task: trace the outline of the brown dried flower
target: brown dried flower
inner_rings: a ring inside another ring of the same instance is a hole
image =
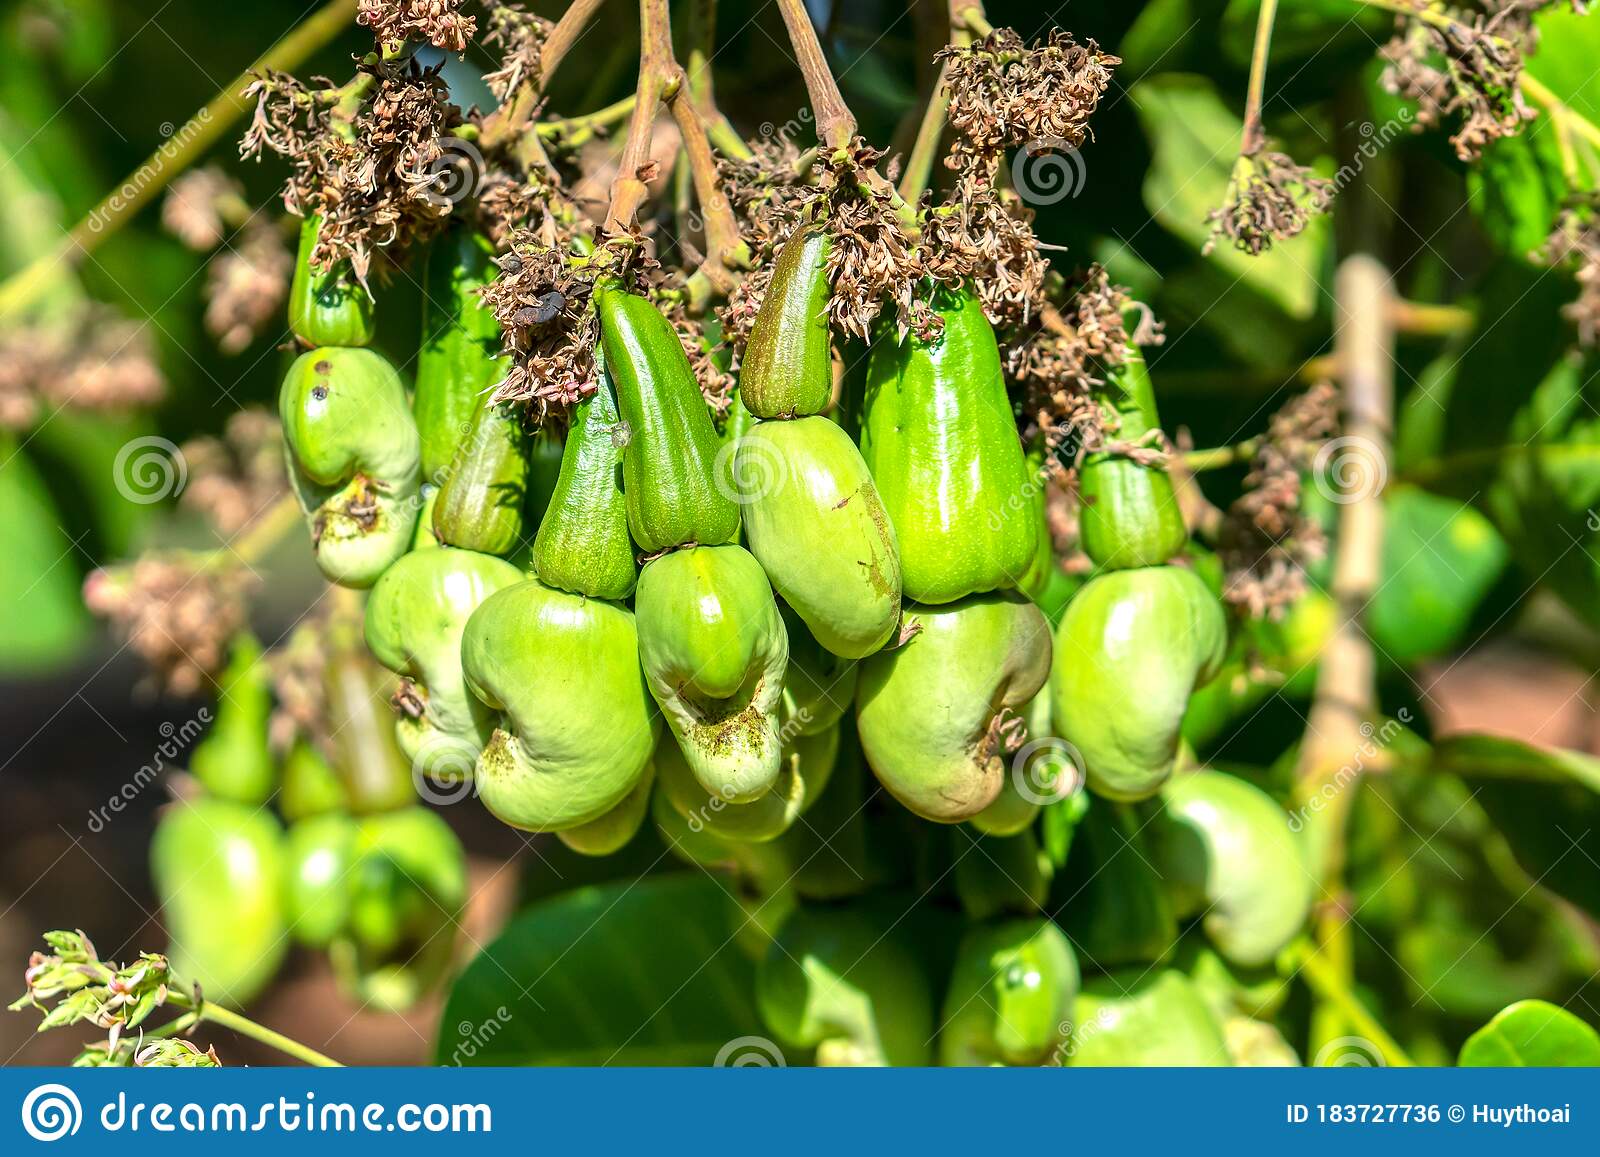
[[[279,421],[269,411],[258,407],[238,411],[228,419],[222,438],[203,437],[186,442],[180,450],[189,468],[189,479],[180,496],[180,505],[204,514],[221,537],[233,536],[287,492]]]
[[[520,231],[511,235],[509,251],[495,260],[501,272],[481,293],[502,329],[503,348],[512,365],[494,394],[495,400],[534,402],[535,416],[541,420],[549,406],[569,406],[596,389],[594,349],[600,331],[592,304],[593,268],[574,269],[567,254],[531,232]]]
[[[1563,314],[1576,325],[1581,346],[1594,347],[1600,334],[1600,199],[1582,201],[1564,208],[1541,256],[1551,265],[1573,265],[1578,286],[1578,296],[1563,308]]]
[[[917,299],[916,291],[924,273],[920,256],[886,185],[872,173],[882,154],[858,136],[842,158],[826,157],[819,159],[820,189],[830,205],[826,225],[834,240],[829,257],[830,296],[829,313],[831,324],[845,333],[870,341],[872,326],[886,305],[893,306],[900,331],[912,330],[927,338],[935,335],[937,322],[926,302]]]
[[[500,63],[496,68],[485,73],[483,78],[499,102],[504,102],[525,82],[537,82],[540,78],[543,45],[553,25],[537,15],[504,0],[484,0],[490,21],[481,43],[485,46],[498,51]]]
[[[42,406],[121,412],[154,404],[164,396],[165,386],[148,332],[142,325],[122,317],[106,307],[90,304],[22,326],[0,330],[0,428],[24,428],[37,419]]]
[[[203,253],[221,244],[226,232],[227,218],[243,207],[242,189],[239,183],[215,166],[207,166],[181,175],[174,180],[162,202],[161,219],[163,227],[189,248]]]
[[[204,293],[207,301],[204,317],[205,327],[225,353],[236,354],[246,349],[267,326],[278,320],[280,308],[286,296],[294,262],[276,226],[263,223],[248,227],[238,246],[216,254],[208,266]]]
[[[477,30],[477,18],[460,14],[463,0],[359,0],[356,22],[371,28],[379,43],[385,45],[399,44],[411,37],[448,52],[462,53]]]
[[[1254,617],[1279,617],[1305,592],[1305,565],[1324,556],[1327,542],[1320,526],[1301,513],[1302,476],[1310,467],[1318,447],[1338,431],[1338,391],[1331,383],[1320,383],[1290,401],[1274,415],[1244,481],[1244,492],[1226,511],[1219,530],[1218,555],[1226,571],[1224,599]]]
[[[247,592],[254,579],[244,568],[212,569],[195,558],[176,553],[150,554],[130,564],[94,570],[84,581],[84,600],[91,611],[107,619],[147,663],[159,685],[180,696],[199,693],[226,662],[229,641],[246,624]]]
[[[1212,230],[1203,252],[1210,253],[1220,237],[1237,249],[1255,256],[1270,248],[1274,242],[1287,240],[1301,233],[1315,216],[1326,211],[1335,191],[1332,182],[1320,177],[1285,154],[1267,149],[1264,141],[1237,157],[1231,174],[1224,203],[1207,216]]]

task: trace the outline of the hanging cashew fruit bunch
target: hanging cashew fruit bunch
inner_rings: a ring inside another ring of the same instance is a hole
[[[291,326],[298,340],[309,347],[290,367],[278,398],[290,480],[310,527],[317,564],[330,581],[356,588],[371,587],[386,568],[410,548],[420,506],[420,440],[399,373],[383,356],[362,347],[372,338],[371,309],[364,292],[341,267],[319,273],[310,263],[318,221],[306,220],[290,297]]]
[[[895,630],[901,610],[901,575],[895,532],[864,459],[849,435],[823,414],[831,399],[832,362],[827,319],[829,238],[825,232],[810,229],[791,238],[780,251],[770,285],[751,331],[740,373],[739,400],[757,420],[737,440],[734,472],[751,553],[760,561],[774,587],[825,649],[844,658],[859,658],[879,650]]]
[[[719,439],[684,350],[669,321],[647,300],[616,287],[601,287],[596,294],[606,364],[616,387],[618,410],[629,431],[621,468],[627,520],[634,542],[647,557],[635,596],[639,657],[650,690],[700,787],[730,803],[751,803],[773,789],[783,768],[778,719],[789,640],[766,574],[754,556],[734,542],[740,529],[739,507],[717,468]]]
[[[1226,655],[1227,625],[1218,599],[1198,574],[1168,562],[1187,543],[1169,477],[1158,468],[1106,451],[1084,461],[1081,486],[1085,504],[1081,516],[1085,551],[1100,570],[1068,603],[1056,631],[1051,684],[1053,719],[1057,734],[1077,748],[1083,759],[1090,788],[1109,799],[1136,800],[1153,795],[1170,776],[1179,745],[1181,725],[1192,691],[1215,675]],[[1119,430],[1141,438],[1159,428],[1147,372],[1138,349],[1130,346],[1123,365],[1108,373],[1102,408],[1120,421]]]
[[[534,577],[496,590],[470,617],[461,641],[461,663],[469,691],[493,713],[494,728],[476,763],[476,789],[484,804],[503,822],[524,830],[558,832],[576,849],[602,853],[624,842],[644,819],[651,762],[661,724],[640,669],[640,638],[633,611],[622,603],[635,585],[635,566],[619,472],[620,438],[609,374],[602,373],[598,390],[575,408],[557,483],[534,542]]]

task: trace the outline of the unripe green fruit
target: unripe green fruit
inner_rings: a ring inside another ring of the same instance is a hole
[[[824,230],[807,230],[793,236],[781,247],[765,297],[752,326],[739,371],[740,395],[752,414],[763,419],[803,417],[821,414],[831,401],[832,375],[827,307],[830,291],[827,266],[832,242]]]
[[[1077,770],[1065,745],[1053,736],[1048,683],[1028,703],[1020,713],[1026,729],[1026,741],[1009,762],[1009,770],[994,801],[969,821],[973,828],[988,836],[1014,836],[1028,829],[1039,814],[1043,803],[1052,802],[1082,787]]]
[[[1030,828],[1009,836],[988,836],[958,826],[952,833],[952,853],[955,858],[954,872],[956,893],[965,914],[972,922],[981,922],[1003,915],[1034,915],[1045,908],[1054,871],[1053,866],[1042,853],[1037,839]]]
[[[409,549],[420,505],[419,439],[398,373],[381,355],[359,348],[326,347],[307,351],[294,362],[283,385],[279,403],[291,483],[310,524],[317,563],[328,580],[352,587],[370,587],[389,565]]]
[[[600,288],[595,295],[607,368],[614,383],[619,411],[629,430],[623,461],[624,490],[631,536],[647,555],[687,544],[716,545],[733,541],[739,533],[740,511],[726,483],[718,485],[717,459],[721,444],[683,347],[667,319],[648,300],[614,288]]]
[[[352,866],[358,830],[357,821],[342,812],[331,812],[298,821],[290,827],[286,844],[284,900],[289,931],[298,943],[313,947],[326,947],[344,928],[349,916],[349,876]]]
[[[258,807],[270,798],[277,783],[277,771],[269,743],[269,725],[272,712],[271,679],[259,641],[246,631],[233,639],[229,662],[220,677],[215,722],[205,737],[196,745],[188,768],[212,796]]]
[[[933,1026],[933,997],[917,954],[864,907],[800,907],[789,916],[757,971],[757,999],[765,1024],[785,1047],[816,1049],[816,1063],[825,1066],[929,1065]]]
[[[897,537],[905,600],[926,604],[945,604],[975,593],[1016,588],[1033,565],[1041,526],[1022,509],[1012,509],[1030,490],[1029,474],[1007,394],[995,335],[975,295],[965,292],[935,302],[944,327],[941,337],[931,344],[909,337],[899,343],[888,333],[875,343],[869,364],[860,447]]]
[[[866,759],[881,782],[902,804],[925,819],[950,823],[972,818],[994,802],[1010,769],[998,731],[1002,709],[1019,710],[1041,689],[1049,673],[1051,647],[1049,626],[1040,610],[1020,595],[991,593],[936,607],[907,606],[906,626],[916,632],[905,644],[862,661],[857,693],[857,723]]]
[[[1057,734],[1076,748],[1084,762],[1089,787],[1100,795],[1119,800],[1137,800],[1153,795],[1170,776],[1179,744],[1181,723],[1192,691],[1215,674],[1226,654],[1226,621],[1218,600],[1194,572],[1171,565],[1106,572],[1090,580],[1069,604],[1057,630],[1051,680],[1053,718]]]
[[[284,820],[292,824],[300,820],[332,811],[345,811],[349,805],[344,785],[336,772],[316,747],[307,740],[298,739],[291,747],[284,759],[282,781],[277,801]]]
[[[462,665],[469,690],[502,716],[476,764],[477,794],[494,815],[510,826],[533,831],[558,831],[590,823],[621,803],[646,772],[660,728],[659,716],[649,698],[639,666],[639,641],[633,614],[620,605],[557,591],[527,580],[493,593],[469,619],[461,644]]]
[[[494,714],[467,691],[461,666],[461,639],[472,613],[494,592],[524,580],[515,566],[491,555],[451,548],[409,553],[389,568],[374,587],[365,611],[365,640],[377,661],[413,683],[400,696],[401,712],[395,724],[396,739],[416,772],[444,783],[469,779],[478,754],[493,732]]]
[[[283,870],[283,831],[269,811],[222,800],[205,797],[174,802],[158,822],[150,847],[152,877],[172,944],[168,952],[174,973],[184,985],[199,983],[207,999],[232,1006],[246,1004],[267,985],[279,969],[288,945],[282,892]]]
[[[786,832],[828,786],[839,753],[840,729],[836,726],[817,734],[792,736],[783,746],[781,770],[773,787],[757,799],[747,803],[732,802],[707,792],[698,782],[674,739],[664,736],[657,749],[660,789],[693,830],[703,829],[721,841],[760,842],[774,839]]]
[[[1283,810],[1271,797],[1246,781],[1222,772],[1202,770],[1177,776],[1162,789],[1162,819],[1152,824],[1152,839],[1162,871],[1176,897],[1178,915],[1202,914],[1205,933],[1230,962],[1244,966],[1267,965],[1303,928],[1313,900],[1313,879]]]
[[[462,442],[466,439],[484,396],[504,375],[506,366],[500,358],[501,336],[499,326],[478,291],[496,275],[491,244],[481,234],[459,227],[439,238],[428,251],[424,275],[422,341],[418,352],[413,407],[421,439],[421,460],[424,481],[442,483]]]
[[[744,523],[751,553],[760,561],[778,594],[793,608],[824,648],[845,658],[859,658],[880,649],[894,632],[901,611],[900,570],[895,534],[864,461],[848,435],[826,417],[805,417],[792,420],[758,422],[737,445],[734,473],[744,507]]]
[[[1087,981],[1074,1006],[1074,1031],[1069,1047],[1073,1067],[1169,1066],[1174,1067],[1227,1067],[1231,1062],[1221,1028],[1195,986],[1179,972],[1164,970],[1153,973],[1130,972]]]
[[[1189,538],[1170,476],[1159,467],[1142,465],[1123,454],[1102,451],[1087,456],[1080,471],[1080,542],[1086,554],[1104,570],[1152,566],[1162,564],[1181,551]],[[1111,437],[1118,442],[1134,443],[1159,427],[1152,386],[1143,356],[1137,346],[1128,345],[1123,365],[1107,371],[1102,403],[1120,419]]]
[[[367,290],[355,280],[347,262],[337,262],[331,269],[319,271],[312,268],[311,260],[321,226],[321,216],[315,215],[302,221],[297,256],[289,294],[289,322],[295,335],[304,345],[356,347],[369,345],[375,334],[373,303]]]
[[[858,664],[825,650],[791,608],[780,604],[788,639],[788,661],[785,673],[781,713],[784,733],[807,735],[819,733],[838,723],[853,706],[858,674]]]
[[[628,844],[642,827],[650,808],[650,802],[656,777],[653,764],[647,764],[643,774],[621,802],[595,819],[557,832],[557,838],[570,849],[583,855],[599,857],[615,854]]]
[[[1048,919],[1030,918],[974,928],[963,938],[944,1004],[943,1023],[939,1038],[939,1064],[946,1066],[994,1065],[1037,1066],[1059,1061],[1059,1050],[1066,1036],[1079,987],[1077,958],[1066,938]]]
[[[482,397],[468,430],[439,486],[433,514],[435,536],[444,544],[491,555],[508,556],[522,544],[525,512],[530,502],[530,438],[518,409],[509,403],[493,404],[487,394]]]
[[[778,717],[788,653],[787,634],[764,572],[754,558],[740,546],[726,545],[680,550],[650,562],[640,576],[636,598],[639,657],[650,688],[700,785],[708,792],[734,803],[751,803],[773,787],[781,771],[781,740]]]

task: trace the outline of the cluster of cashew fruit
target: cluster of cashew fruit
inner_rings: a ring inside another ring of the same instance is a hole
[[[1113,829],[1133,823],[1163,875],[1131,885],[1149,891],[1156,931],[1126,927],[1135,948],[1082,962],[1084,971],[1170,956],[1179,920],[1193,915],[1228,963],[1258,969],[1300,929],[1311,896],[1285,816],[1267,794],[1221,771],[1176,771],[1188,700],[1222,666],[1228,629],[1215,589],[1196,571],[1169,475],[1112,445],[1082,462],[1081,544],[1095,571],[1081,586],[1059,568],[1045,524],[1041,453],[1023,446],[993,330],[973,292],[937,290],[928,303],[943,324],[937,339],[882,332],[859,374],[838,377],[827,318],[829,235],[809,227],[785,242],[743,355],[736,399],[720,422],[707,406],[677,333],[652,302],[611,281],[596,285],[598,388],[566,414],[564,436],[527,430],[516,408],[487,400],[502,371],[494,322],[473,293],[487,274],[487,246],[467,231],[443,239],[430,259],[429,323],[411,402],[393,368],[363,348],[371,321],[362,299],[296,293],[296,333],[309,345],[284,384],[282,407],[289,460],[323,572],[334,582],[367,589],[366,636],[373,655],[405,680],[395,734],[420,778],[464,782],[499,820],[596,856],[621,849],[647,821],[688,862],[735,865],[771,903],[752,903],[754,934],[774,942],[761,972],[761,1006],[774,1035],[831,1063],[1033,1064],[1120,1056],[1111,1022],[1187,1023],[1168,1004],[1192,1000],[1196,1037],[1159,1055],[1191,1059],[1224,1035],[1225,1017],[1177,970],[1130,989],[1083,984],[1037,834],[1047,814],[1092,857]],[[884,793],[905,820],[958,826],[967,851],[955,881],[967,922],[942,964],[882,932],[871,889],[892,878],[906,842],[863,808]],[[1159,435],[1153,393],[1138,348],[1106,373],[1100,404],[1124,447]],[[1123,916],[1107,903],[1094,921],[1113,934]],[[1071,1027],[1093,1014],[1097,1033],[1077,1041]]]

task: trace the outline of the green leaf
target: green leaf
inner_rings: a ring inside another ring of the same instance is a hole
[[[1157,221],[1199,251],[1211,235],[1207,216],[1224,202],[1230,173],[1240,145],[1242,124],[1205,78],[1187,75],[1160,75],[1141,81],[1129,90],[1155,156],[1143,189],[1145,203]],[[1317,305],[1319,276],[1327,250],[1328,219],[1318,216],[1303,234],[1253,257],[1220,243],[1209,258],[1234,278],[1239,278],[1293,318],[1309,318]]]
[[[1396,484],[1384,491],[1386,517],[1382,550],[1382,584],[1367,609],[1365,622],[1368,631],[1386,658],[1402,665],[1445,652],[1461,640],[1481,599],[1487,594],[1508,562],[1508,548],[1487,518],[1475,509],[1453,499],[1433,495],[1412,486]]]
[[[0,510],[5,511],[6,549],[0,552],[0,603],[7,611],[0,619],[0,672],[13,673],[56,665],[70,660],[87,640],[91,623],[80,599],[80,557],[65,529],[49,492],[28,454],[11,437],[0,438]]]
[[[1509,1005],[1463,1043],[1458,1062],[1461,1067],[1590,1067],[1600,1065],[1600,1035],[1593,1027],[1563,1008],[1538,1000],[1526,1000]]]
[[[1167,71],[1203,68],[1207,62],[1207,53],[1214,50],[1214,39],[1206,31],[1215,28],[1228,0],[1152,0],[1144,6],[1118,46],[1117,52],[1124,62],[1119,71],[1120,78],[1136,77],[1158,67]]]
[[[1593,917],[1600,917],[1600,874],[1593,867],[1600,859],[1600,759],[1570,750],[1540,747],[1499,736],[1463,734],[1447,737],[1434,745],[1431,769],[1467,778],[1476,790],[1476,799],[1503,835],[1522,869],[1543,887],[1586,910]]]
[[[1538,48],[1527,59],[1527,71],[1543,83],[1568,106],[1593,121],[1600,120],[1600,74],[1595,73],[1594,62],[1600,55],[1600,24],[1571,10],[1568,5],[1559,5],[1540,13],[1534,22],[1538,32]]]
[[[1553,122],[1542,116],[1516,136],[1497,139],[1486,149],[1480,162],[1466,170],[1469,203],[1488,236],[1511,258],[1527,262],[1536,261],[1534,254],[1544,246],[1569,190],[1564,177]]]
[[[1393,24],[1392,15],[1375,9],[1354,8],[1350,0],[1300,0],[1280,7],[1274,19],[1268,64],[1270,68],[1300,65],[1313,58],[1323,71],[1332,71],[1327,53],[1354,50],[1370,55],[1372,43],[1379,41]],[[1262,0],[1230,0],[1223,14],[1217,40],[1227,58],[1242,69],[1249,67]]]
[[[754,967],[733,938],[742,917],[723,883],[699,871],[587,887],[544,900],[521,913],[456,979],[442,1015],[436,1050],[437,1063],[468,1065],[710,1065],[724,1045],[745,1035],[767,1036],[754,1002]]]

